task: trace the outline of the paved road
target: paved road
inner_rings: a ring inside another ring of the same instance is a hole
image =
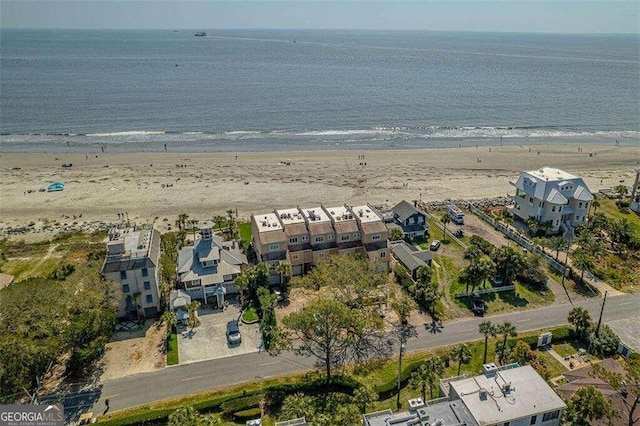
[[[272,357],[264,353],[254,353],[226,358],[170,367],[154,372],[135,375],[104,382],[100,398],[94,407],[94,412],[104,410],[104,398],[109,398],[111,412],[164,399],[244,382],[302,371],[313,368],[314,359],[310,358],[302,358],[289,353],[276,357]],[[519,331],[535,330],[565,324],[571,304],[563,304],[532,310],[499,315],[482,318],[471,318],[445,323],[443,328],[435,331],[426,325],[418,331],[418,337],[408,342],[408,351],[451,345],[455,343],[480,339],[478,324],[485,319],[490,319],[495,323],[509,321],[515,324]],[[636,316],[640,307],[640,295],[624,295],[607,298],[603,318],[603,322]],[[602,299],[594,299],[579,302],[574,305],[587,308],[595,320],[598,316]]]

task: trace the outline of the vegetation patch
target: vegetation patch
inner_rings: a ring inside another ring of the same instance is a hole
[[[245,323],[250,324],[255,323],[259,321],[259,318],[257,312],[255,308],[251,306],[245,308],[242,313],[242,321]]]
[[[167,365],[177,365],[179,362],[178,347],[178,343],[177,332],[174,326],[171,331],[171,332],[167,337]]]

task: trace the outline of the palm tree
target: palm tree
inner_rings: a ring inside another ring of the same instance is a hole
[[[415,301],[409,296],[403,293],[400,297],[395,299],[391,302],[391,306],[397,314],[401,324],[406,325],[410,316],[412,311],[416,309],[417,305]]]
[[[175,312],[168,310],[164,312],[160,318],[162,322],[166,323],[167,327],[167,334],[170,334],[172,329],[177,325],[177,317]]]
[[[188,323],[189,327],[191,327],[191,331],[192,333],[194,328],[200,325],[200,321],[197,315],[197,311],[200,306],[200,302],[196,301],[193,301],[186,305],[189,314]]]
[[[307,396],[299,392],[288,396],[284,399],[280,413],[285,418],[290,419],[304,417],[309,415],[312,409],[313,401],[311,397]]]
[[[594,261],[592,257],[582,251],[574,252],[574,258],[573,262],[575,266],[581,270],[581,281],[584,281],[583,277],[586,270],[593,268],[594,264]]]
[[[447,226],[451,221],[450,217],[448,215],[444,215],[441,219],[441,221],[443,224],[443,241],[447,241],[447,235],[446,237],[447,230]]]
[[[499,362],[501,365],[505,354],[507,341],[507,337],[517,337],[517,331],[516,326],[511,323],[507,321],[497,326],[497,334],[501,335],[503,336],[503,340],[500,352]]]
[[[427,359],[416,371],[415,369],[410,378],[410,385],[416,389],[420,389],[423,401],[426,401],[426,389],[429,388],[430,392],[430,399],[433,399],[433,388],[437,383],[444,371],[444,365],[439,357]]]
[[[404,234],[401,228],[393,228],[389,233],[389,240],[393,241],[397,241],[403,239]]]
[[[482,282],[484,288],[486,285],[486,280],[492,277],[495,273],[495,264],[490,258],[486,256],[481,256],[477,261],[477,269],[478,277]]]
[[[590,328],[592,324],[591,317],[589,313],[585,308],[579,307],[575,307],[569,312],[567,320],[574,327],[575,331],[579,336],[584,337]]]
[[[599,202],[596,200],[594,200],[592,204],[593,210],[592,215],[595,215],[597,210],[597,208],[601,206],[600,202]]]
[[[463,343],[455,345],[450,351],[449,355],[451,359],[458,361],[458,366],[457,375],[460,376],[461,366],[463,363],[466,364],[470,362],[472,357],[471,351],[469,349],[468,345]]]
[[[483,334],[485,338],[484,349],[483,364],[487,364],[487,360],[488,342],[489,336],[496,337],[497,333],[496,326],[492,322],[487,320],[480,323],[479,326],[479,333]]]
[[[622,198],[628,194],[628,187],[625,185],[620,184],[622,185],[617,185],[614,189],[617,194],[618,194],[618,198]]]
[[[547,236],[550,231],[551,233],[551,231],[553,227],[553,222],[552,220],[548,220],[543,222],[541,222],[538,227],[544,231],[544,235]]]
[[[357,388],[354,392],[353,397],[353,401],[359,406],[362,414],[366,413],[366,407],[370,404],[378,399],[378,394],[370,386],[364,385]]]
[[[218,227],[218,231],[221,231],[222,229],[222,224],[225,222],[226,218],[224,216],[220,215],[215,215],[213,218],[214,226],[216,226]]]
[[[228,220],[227,223],[229,235],[229,239],[233,240],[235,235],[235,222],[233,214],[233,211],[230,209],[226,211]]]
[[[553,238],[549,241],[549,247],[554,250],[556,251],[556,260],[558,260],[560,250],[564,250],[568,248],[568,245],[566,240],[562,237],[558,236]]]
[[[281,262],[277,265],[276,270],[280,275],[280,279],[282,288],[282,292],[286,292],[286,285],[292,273],[292,265],[287,262]]]
[[[178,220],[177,218],[176,222],[177,227],[178,225],[179,231],[183,231],[187,222],[189,217],[188,214],[184,213],[182,213],[178,215]]]
[[[528,217],[525,221],[525,223],[529,229],[532,235],[536,235],[539,229],[540,222],[534,217]]]
[[[236,277],[234,281],[234,285],[239,295],[240,299],[240,304],[244,307],[244,301],[245,293],[249,287],[250,283],[250,276],[249,278],[250,269],[245,269]]]
[[[432,270],[430,266],[429,266],[424,265],[419,267],[416,271],[416,276],[418,284],[419,282],[419,287],[427,287],[431,282],[432,274]]]

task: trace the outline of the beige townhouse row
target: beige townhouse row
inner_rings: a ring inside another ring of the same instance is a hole
[[[351,256],[361,253],[365,254],[378,270],[388,270],[389,264],[388,230],[381,216],[370,204],[353,207],[346,206],[332,207],[321,206],[310,208],[289,208],[263,214],[253,215],[251,219],[253,245],[258,261],[266,263],[269,267],[271,274],[271,283],[279,282],[279,277],[276,268],[280,262],[289,262],[292,267],[292,275],[305,274],[315,263],[332,254]]]

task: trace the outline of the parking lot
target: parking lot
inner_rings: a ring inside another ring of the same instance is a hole
[[[258,323],[249,325],[239,322],[242,341],[240,345],[234,346],[229,346],[226,337],[226,325],[228,321],[237,320],[240,315],[239,305],[230,305],[224,311],[204,306],[199,309],[198,313],[201,325],[194,329],[192,334],[186,326],[178,327],[178,341],[179,363],[182,364],[227,357],[246,353],[257,352],[261,344],[261,337]]]

